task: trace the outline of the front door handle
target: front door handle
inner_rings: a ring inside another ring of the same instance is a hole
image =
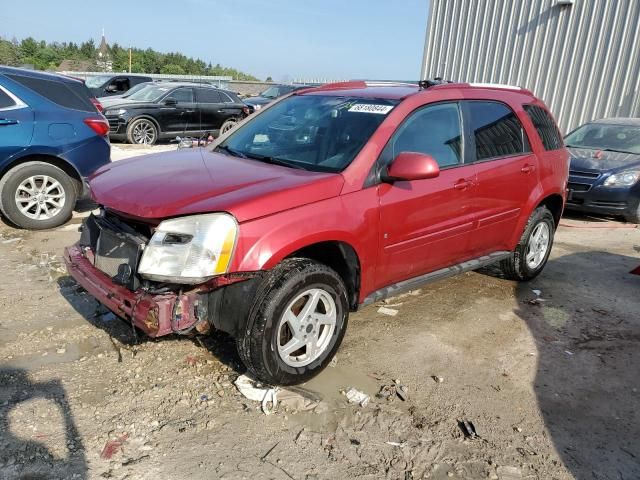
[[[185,110],[185,113],[193,113],[196,111],[194,110]]]
[[[521,172],[527,174],[531,173],[536,168],[532,165],[526,164],[521,168]]]
[[[465,179],[460,179],[454,184],[454,188],[458,190],[464,190],[473,184],[472,183],[472,182]]]
[[[17,120],[13,119],[0,118],[0,126],[16,125],[18,122]]]

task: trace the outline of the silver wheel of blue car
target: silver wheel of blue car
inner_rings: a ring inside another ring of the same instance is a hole
[[[150,119],[143,118],[132,121],[127,130],[127,136],[129,141],[134,144],[147,145],[151,145],[155,144],[158,138],[158,131],[154,123]]]
[[[36,220],[47,220],[53,218],[59,214],[65,206],[66,196],[65,190],[59,181],[54,178],[47,175],[34,175],[24,180],[19,184],[15,193],[15,201],[19,211],[26,217]]]
[[[49,163],[38,161],[32,161],[17,165],[6,173],[0,181],[0,209],[9,221],[19,227],[29,229],[44,229],[57,227],[69,219],[75,206],[80,186],[78,180],[72,178],[61,169]]]

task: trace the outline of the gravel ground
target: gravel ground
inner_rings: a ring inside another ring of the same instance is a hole
[[[0,223],[0,442],[0,479],[88,478],[141,479],[421,479],[478,478],[509,479],[640,479],[640,386],[638,382],[640,367],[640,277],[627,273],[640,263],[640,230],[621,223],[574,218],[562,220],[548,268],[531,284],[518,284],[495,277],[491,271],[469,273],[366,308],[351,316],[349,328],[335,364],[304,386],[303,395],[322,399],[322,408],[301,413],[281,405],[275,414],[263,415],[259,404],[243,397],[232,383],[243,371],[232,340],[220,334],[197,338],[166,338],[155,341],[134,336],[129,326],[102,308],[67,275],[61,261],[62,248],[78,239],[79,214],[66,226],[46,232],[17,231]],[[374,397],[379,388],[396,380],[407,388],[408,398],[389,401]],[[372,396],[366,407],[348,403],[342,392],[352,386]],[[459,425],[466,420],[474,425],[477,437],[468,439]],[[398,313],[390,315],[378,312],[381,306]]]

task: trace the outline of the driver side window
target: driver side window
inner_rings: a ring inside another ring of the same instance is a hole
[[[462,149],[462,136],[461,113],[458,103],[440,103],[422,107],[411,114],[398,129],[385,149],[382,160],[384,165],[388,165],[400,152],[416,152],[430,155],[436,160],[441,169],[458,165],[462,163],[463,154]]]
[[[173,91],[168,97],[176,100],[178,104],[188,103],[192,103],[194,102],[192,89],[188,88],[180,88]]]

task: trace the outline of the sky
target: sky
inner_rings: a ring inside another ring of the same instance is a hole
[[[276,80],[310,79],[319,78],[334,80],[359,79],[391,79],[414,80],[419,78],[425,37],[429,0],[144,0],[93,2],[82,0],[23,0],[16,2],[3,1],[0,10],[0,37],[21,39],[30,36],[39,40],[80,42],[93,37],[98,45],[103,27],[109,43],[116,42],[123,46],[149,47],[162,52],[175,51],[250,73],[263,79],[270,75]]]

